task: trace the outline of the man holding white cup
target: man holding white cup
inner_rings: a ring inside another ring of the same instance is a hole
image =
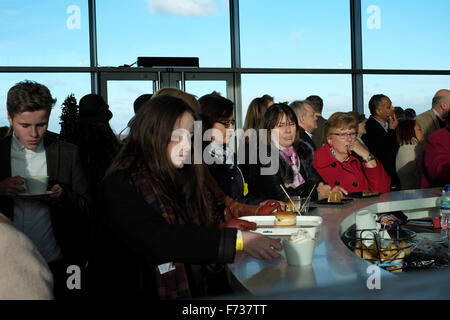
[[[83,255],[81,244],[85,241],[88,225],[87,214],[90,201],[88,195],[86,179],[82,171],[76,146],[56,140],[46,133],[51,110],[56,101],[51,95],[47,87],[32,81],[24,81],[15,85],[9,90],[7,100],[8,117],[13,133],[0,141],[0,210],[12,220],[12,224],[19,230],[26,234],[34,243],[52,271],[55,279],[55,289],[60,290],[65,287],[65,265],[78,263]],[[16,197],[20,194],[25,192],[25,178],[33,176],[48,177],[48,182],[44,191],[50,186],[51,194],[38,199],[32,198]],[[54,292],[57,299],[59,292]]]

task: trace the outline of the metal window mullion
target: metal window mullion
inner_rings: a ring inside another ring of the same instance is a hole
[[[236,124],[237,128],[241,128],[243,123],[242,116],[241,117],[242,109],[242,103],[241,80],[241,69],[240,46],[240,35],[239,12],[239,0],[230,0],[230,32],[231,54],[231,68],[233,71],[232,83],[227,83],[227,91],[229,96],[232,91],[232,95],[230,97],[234,102],[235,108],[235,112]]]
[[[351,49],[352,71],[352,94],[353,110],[357,111],[362,114],[364,111],[363,82],[363,67],[362,44],[362,36],[361,13],[361,0],[350,0],[351,38]]]
[[[96,16],[96,0],[88,0],[89,22],[89,29],[90,51],[90,66],[94,68],[98,67],[97,44],[97,39]],[[91,72],[91,92],[93,93],[102,94],[99,91],[100,86],[98,72]]]

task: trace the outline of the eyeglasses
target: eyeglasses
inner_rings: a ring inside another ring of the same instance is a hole
[[[347,139],[347,137],[349,137],[353,139],[355,139],[357,134],[355,133],[357,132],[352,132],[350,133],[331,133],[331,135],[335,135],[336,136],[340,139],[343,140]]]
[[[217,122],[225,126],[227,128],[232,126],[230,125],[235,125],[235,121],[233,118],[232,120],[222,121],[217,120],[216,122]]]

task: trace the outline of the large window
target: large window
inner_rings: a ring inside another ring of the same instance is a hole
[[[309,1],[287,0],[280,1],[276,0],[241,0],[239,9],[240,17],[240,40],[242,67],[275,68],[331,68],[335,69],[350,68],[351,64],[350,55],[350,13],[348,0],[331,0]]]
[[[438,0],[428,1],[424,0],[404,1],[380,0],[362,0],[361,12],[362,16],[363,60],[364,68],[377,69],[438,69],[442,70],[450,68],[449,54],[450,50],[450,43],[447,39],[450,31],[450,21],[449,17],[450,7],[450,0]]]
[[[49,89],[53,97],[57,99],[57,101],[52,110],[49,122],[49,130],[58,133],[60,132],[60,117],[63,103],[67,96],[73,93],[78,102],[83,96],[91,92],[90,83],[90,78],[89,74],[76,74],[54,73],[45,73],[47,74],[37,73],[30,74],[14,73],[10,74],[4,73],[0,73],[0,126],[9,126],[6,107],[7,93],[9,89],[17,83],[24,80],[32,80],[47,86]]]
[[[327,118],[333,113],[339,111],[352,111],[352,105],[351,80],[351,75],[326,75],[322,74],[304,75],[266,74],[247,74],[242,76],[242,118],[244,122],[248,106],[255,97],[260,97],[266,93],[274,97],[275,102],[291,102],[295,100],[303,100],[312,95],[319,95],[324,101],[323,117]]]
[[[0,66],[89,66],[90,62],[89,47],[89,24],[87,4],[88,0],[42,0],[38,1],[20,0],[9,1],[3,0],[0,4]]]
[[[433,96],[438,90],[450,87],[450,76],[411,75],[366,75],[364,78],[364,111],[366,116],[370,115],[368,104],[371,97],[376,94],[383,94],[389,97],[392,102],[393,106],[398,106],[404,108],[411,108],[415,110],[417,115],[430,109]]]
[[[199,57],[200,67],[230,67],[230,32],[229,11],[227,2],[218,0],[188,1],[145,0],[97,0],[98,59],[101,66],[117,66],[133,63],[138,56],[169,57]]]

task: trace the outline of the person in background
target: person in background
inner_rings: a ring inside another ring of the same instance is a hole
[[[298,100],[291,103],[290,106],[296,114],[298,122],[299,128],[299,132],[301,140],[308,144],[312,148],[314,152],[317,148],[312,139],[312,133],[317,127],[317,117],[313,108],[308,100],[302,101],[298,101]]]
[[[280,186],[281,184],[290,196],[297,196],[306,197],[311,194],[311,199],[314,200],[327,198],[331,190],[330,186],[325,184],[320,176],[312,165],[313,159],[313,152],[310,146],[300,139],[298,126],[297,117],[292,108],[284,104],[275,104],[265,112],[263,123],[263,128],[267,130],[267,140],[265,144],[259,146],[259,148],[266,148],[266,154],[272,160],[265,164],[260,160],[257,165],[250,168],[249,183],[249,190],[255,196],[263,198],[272,198],[279,201],[290,201]],[[278,157],[279,163],[277,167],[273,164],[271,149],[278,154],[273,156]],[[262,169],[269,168],[275,167],[275,172],[272,174],[261,174]],[[332,191],[346,192],[339,187]]]
[[[149,100],[152,98],[153,94],[143,94],[136,98],[133,104],[133,109],[135,114],[137,113],[142,106],[143,105]]]
[[[195,95],[188,93],[176,88],[164,88],[159,90],[152,96],[155,97],[163,95],[168,95],[180,98],[181,99],[187,103],[195,112],[198,112],[200,107],[199,103]]]
[[[368,149],[367,147],[361,138],[365,133],[366,135],[366,124],[367,120],[364,114],[360,114],[359,112],[355,111],[351,111],[350,114],[353,115],[357,122],[357,136],[356,138],[361,145],[365,148]]]
[[[317,118],[317,127],[312,133],[312,139],[316,148],[320,148],[325,142],[324,141],[324,131],[325,125],[327,120],[322,116],[323,106],[323,102],[322,98],[316,95],[312,95],[306,98],[306,100],[310,102],[312,107],[313,107],[315,114]]]
[[[398,106],[394,107],[394,112],[398,122],[405,120],[405,113],[403,108]]]
[[[113,117],[108,105],[105,101],[102,96],[95,94],[87,94],[80,99],[79,104],[78,120],[76,121],[71,135],[64,137],[65,141],[75,144],[78,148],[83,170],[86,174],[89,191],[94,195],[108,167],[111,165],[112,161],[117,154],[120,148],[120,144],[114,132],[110,126],[108,121]]]
[[[432,100],[432,108],[429,110],[417,116],[416,119],[420,125],[424,134],[425,142],[431,133],[446,126],[446,118],[449,113],[450,109],[450,90],[442,89],[437,91]]]
[[[76,146],[66,142],[53,140],[51,136],[46,135],[51,110],[56,101],[46,86],[35,82],[26,80],[15,85],[8,91],[7,102],[8,118],[13,134],[0,141],[0,211],[12,220],[12,224],[30,238],[48,264],[55,280],[55,289],[54,294],[56,299],[82,295],[82,290],[68,290],[66,283],[68,265],[77,265],[83,270],[87,260],[88,218],[91,203],[86,180]],[[16,197],[25,190],[23,187],[24,177],[48,175],[48,184],[51,194],[38,199]],[[85,273],[81,273],[82,280]]]
[[[257,146],[258,132],[261,128],[261,122],[267,109],[275,103],[272,96],[266,94],[261,97],[254,98],[250,103],[248,107],[243,128],[244,132],[244,136],[240,137],[238,149],[238,163],[245,180],[248,180],[249,171],[251,166],[256,164],[257,150]],[[251,144],[249,140],[253,140]]]
[[[3,139],[1,138],[5,137],[11,133],[10,128],[7,126],[3,126],[1,127],[0,128],[0,139]]]
[[[371,115],[366,123],[366,133],[361,137],[364,142],[370,151],[383,166],[384,169],[391,179],[391,191],[400,188],[400,181],[397,175],[395,167],[395,163],[397,152],[399,147],[397,142],[395,130],[398,124],[391,101],[388,97],[382,94],[378,94],[371,97],[369,101],[369,108]]]
[[[396,129],[397,140],[400,146],[396,158],[396,170],[400,179],[401,185],[403,190],[410,189],[420,189],[421,169],[424,136],[419,123],[415,120],[405,120],[400,122]]]
[[[406,108],[404,111],[405,119],[410,120],[414,120],[416,117],[416,113],[414,109],[410,108]]]
[[[45,261],[39,253],[35,245],[29,240],[27,236],[13,227],[5,216],[0,213],[0,276],[0,300],[48,300],[53,299],[53,280],[52,275]]]
[[[205,183],[209,191],[213,194],[217,207],[223,206],[226,213],[226,220],[229,221],[244,216],[266,215],[271,213],[275,210],[281,210],[285,207],[284,204],[281,205],[272,201],[266,201],[258,206],[256,205],[248,205],[234,200],[221,189],[216,180],[211,174],[207,166],[203,165],[205,179]],[[180,98],[192,108],[197,115],[201,107],[196,97],[193,95],[175,88],[163,88],[154,94],[153,97],[164,95],[168,95]],[[242,223],[240,230],[244,231],[248,229],[246,225]],[[246,179],[245,174],[243,179]]]
[[[446,127],[438,130],[430,135],[426,141],[423,157],[421,183],[421,188],[442,187],[450,182],[450,114],[449,112],[446,119],[447,123]]]
[[[205,132],[212,132],[210,141],[204,141],[204,150],[203,155],[208,154],[211,158],[207,164],[209,171],[223,191],[234,200],[244,203],[258,205],[263,202],[263,199],[251,197],[247,196],[248,192],[248,186],[240,168],[237,164],[237,158],[235,152],[230,147],[230,143],[234,135],[233,102],[221,96],[218,93],[214,92],[203,96],[199,99],[200,109],[199,114],[202,121],[202,128],[205,138]]]
[[[91,278],[93,293],[103,297],[144,297],[148,299],[175,299],[201,297],[208,294],[205,282],[205,265],[209,263],[232,263],[238,250],[242,250],[256,258],[270,260],[280,257],[276,251],[281,249],[280,241],[247,231],[239,232],[234,228],[217,228],[216,215],[208,197],[209,193],[203,181],[203,166],[191,164],[188,160],[196,150],[191,145],[194,128],[195,113],[183,100],[169,95],[155,96],[144,105],[131,125],[129,137],[109,171],[102,185],[102,195],[104,207],[100,212],[102,216],[96,229],[96,253],[93,257]]]
[[[272,96],[266,94],[261,97],[254,98],[250,103],[248,107],[246,115],[243,129],[245,131],[249,129],[253,129],[257,130],[261,128],[261,121],[267,109],[274,104],[274,100]]]
[[[325,129],[325,135],[327,144],[315,151],[313,163],[314,167],[327,184],[332,187],[339,186],[351,193],[369,191],[382,193],[389,192],[390,188],[390,178],[386,173],[381,163],[365,148],[361,145],[357,139],[357,121],[352,113],[335,112],[328,120]]]

